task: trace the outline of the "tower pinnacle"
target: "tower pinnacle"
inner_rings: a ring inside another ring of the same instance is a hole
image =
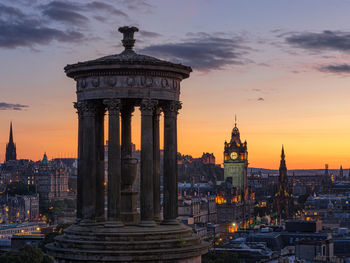
[[[7,145],[6,146],[6,156],[5,160],[6,162],[12,160],[16,160],[16,146],[13,140],[13,132],[12,123],[11,121],[10,126],[9,141]]]

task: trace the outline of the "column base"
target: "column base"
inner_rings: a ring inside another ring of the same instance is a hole
[[[91,219],[82,219],[79,221],[79,225],[82,226],[96,226],[96,221]]]
[[[126,190],[123,190],[121,194],[121,219],[124,224],[129,225],[133,225],[139,223],[140,219],[140,215],[137,211],[137,192],[130,191]]]
[[[156,222],[152,220],[141,220],[141,221],[138,225],[138,226],[145,227],[153,227],[157,226]]]
[[[168,219],[164,220],[160,223],[163,225],[179,225],[180,223],[181,222],[177,219]]]
[[[124,226],[123,222],[119,221],[108,220],[110,221],[106,221],[104,225],[105,227],[110,228],[118,227],[122,227]]]

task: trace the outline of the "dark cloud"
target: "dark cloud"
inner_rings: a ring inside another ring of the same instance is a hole
[[[24,110],[28,108],[29,107],[28,105],[16,104],[8,103],[4,102],[0,102],[0,110]]]
[[[256,100],[258,101],[264,101],[264,98],[261,97]]]
[[[31,47],[35,45],[44,45],[49,43],[54,40],[61,42],[77,42],[81,41],[85,37],[80,32],[74,31],[63,31],[56,29],[43,26],[39,24],[28,23],[24,22],[18,23],[8,23],[0,21],[0,47],[7,48],[16,48],[22,46]]]
[[[117,9],[113,6],[109,4],[101,2],[97,2],[96,1],[86,4],[86,8],[91,9],[104,11],[114,15],[121,16],[125,18],[129,17],[128,16],[126,13],[118,9]]]
[[[327,65],[319,67],[319,70],[323,72],[334,73],[350,73],[350,64],[335,64],[331,65]]]
[[[4,16],[8,18],[9,17],[13,17],[18,18],[23,16],[24,14],[22,13],[20,9],[8,6],[5,5],[0,3],[0,17]]]
[[[43,12],[43,14],[53,20],[61,22],[69,23],[75,25],[83,25],[87,23],[89,19],[85,16],[77,12],[78,11],[82,9],[82,7],[76,4],[66,2],[58,1],[53,1],[45,5],[42,6]]]
[[[244,46],[242,39],[238,38],[221,37],[214,34],[210,35],[205,33],[198,33],[196,34],[191,34],[192,37],[178,43],[171,43],[151,45],[144,48],[140,51],[165,59],[170,60],[174,62],[192,66],[195,69],[201,71],[207,71],[221,69],[231,65],[241,65],[250,62],[243,57],[252,49]]]
[[[139,32],[142,37],[150,38],[154,38],[162,36],[161,34],[154,32],[142,30],[139,31],[141,32]]]
[[[313,33],[309,32],[299,33],[287,33],[280,36],[285,37],[285,41],[290,44],[297,47],[315,51],[322,50],[350,51],[350,32],[334,31],[324,31],[321,33]]]
[[[32,47],[36,45],[44,45],[49,43],[54,40],[61,42],[76,42],[80,41],[85,37],[82,33],[72,30],[64,30],[53,28],[45,24],[42,20],[33,18],[34,17],[23,13],[19,10],[2,4],[0,10],[0,47],[7,48],[28,47]]]

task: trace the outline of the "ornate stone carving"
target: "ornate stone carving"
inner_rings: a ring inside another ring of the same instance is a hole
[[[94,87],[98,87],[100,82],[99,77],[93,77],[91,80],[91,82]]]
[[[104,99],[103,102],[106,106],[108,110],[109,115],[118,115],[121,109],[121,100],[119,99]]]
[[[126,83],[127,81],[127,85],[130,86],[134,86],[135,82],[135,78],[133,77],[128,77]]]
[[[168,88],[168,80],[166,78],[162,78],[161,83],[162,87],[164,88]]]
[[[152,115],[156,105],[158,104],[158,102],[157,100],[147,99],[142,99],[140,107],[140,112],[141,110],[142,115]]]
[[[114,87],[115,86],[117,81],[115,76],[111,76],[107,77],[107,82],[110,87]]]
[[[103,106],[96,103],[97,102],[90,101],[84,100],[86,101],[82,101],[76,102],[75,101],[74,106],[77,110],[79,117],[91,117],[95,116],[98,112],[103,110],[104,112],[104,108]]]
[[[162,109],[164,113],[165,116],[176,116],[178,114],[178,110],[182,108],[182,103],[179,101],[171,101],[167,102],[162,105]]]

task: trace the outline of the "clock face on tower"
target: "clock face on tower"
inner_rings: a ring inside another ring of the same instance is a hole
[[[232,152],[230,155],[231,159],[234,159],[232,160],[237,159],[238,155],[236,152]]]

